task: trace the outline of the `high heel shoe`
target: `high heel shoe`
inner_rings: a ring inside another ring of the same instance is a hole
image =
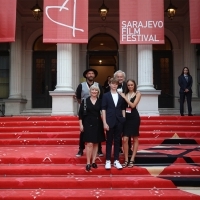
[[[91,170],[91,166],[92,165],[88,164],[86,166],[86,172],[89,172]]]
[[[125,168],[129,165],[128,161],[125,161],[122,165],[123,168]]]
[[[94,168],[98,168],[96,163],[92,163],[92,167]]]
[[[132,168],[134,166],[135,162],[136,161],[130,161],[128,165],[128,168]]]

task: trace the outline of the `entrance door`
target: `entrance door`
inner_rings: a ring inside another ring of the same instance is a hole
[[[95,81],[99,83],[103,86],[108,76],[110,76],[112,77],[114,73],[118,68],[118,52],[116,51],[88,51],[87,54],[88,59],[88,63],[87,68],[91,68],[96,70],[98,71],[98,75],[95,79]],[[102,62],[99,62],[100,61]]]
[[[161,108],[172,108],[174,107],[173,98],[174,100],[173,87],[173,68],[172,51],[165,50],[161,51],[160,50],[158,51],[153,51],[153,71],[154,71],[153,75],[153,80],[155,89],[160,90],[161,90],[161,95],[159,95],[158,100],[158,107]]]
[[[94,36],[90,39],[88,43],[87,60],[87,68],[92,68],[98,71],[98,75],[95,79],[95,81],[99,82],[103,87],[105,81],[106,81],[108,76],[112,77],[114,73],[119,67],[119,61],[118,44],[116,40],[110,35],[103,33],[101,33]]]
[[[32,95],[32,101],[33,99],[32,107],[35,108],[51,108],[52,106],[52,98],[49,94],[49,91],[51,91],[55,90],[55,87],[57,83],[57,53],[56,51],[50,52],[44,51],[46,52],[38,52],[38,51],[33,53],[33,74]]]

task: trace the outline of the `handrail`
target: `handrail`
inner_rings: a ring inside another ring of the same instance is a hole
[[[5,115],[5,113],[3,111],[3,104],[1,104],[0,109],[0,113],[2,113],[2,116],[0,117],[4,117]]]

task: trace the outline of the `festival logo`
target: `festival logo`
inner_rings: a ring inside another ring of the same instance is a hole
[[[132,1],[128,0],[120,0],[120,44],[163,44],[164,42],[164,5],[162,0],[136,0]]]
[[[88,0],[44,0],[44,27],[43,32],[44,34],[43,38],[43,42],[54,43],[87,43],[88,41]]]

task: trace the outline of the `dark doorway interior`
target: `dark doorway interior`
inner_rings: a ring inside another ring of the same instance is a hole
[[[52,106],[52,98],[49,94],[49,91],[53,91],[55,88],[57,80],[57,52],[55,51],[48,51],[50,52],[44,51],[37,51],[33,53],[33,71],[32,98],[32,107],[35,108],[51,108]]]
[[[97,70],[98,71],[98,75],[95,79],[95,81],[99,82],[102,86],[106,80],[108,76],[113,76],[114,72],[119,68],[119,62],[118,45],[115,39],[110,35],[103,33],[93,36],[89,41],[87,49],[88,49],[87,54],[87,68],[92,68]]]
[[[158,107],[161,108],[172,108],[174,107],[173,98],[174,100],[173,85],[173,66],[172,51],[170,50],[160,50],[158,51],[153,51],[153,71],[154,71],[153,75],[154,79],[153,81],[155,89],[160,90],[161,90],[161,95],[159,95],[158,102]]]

